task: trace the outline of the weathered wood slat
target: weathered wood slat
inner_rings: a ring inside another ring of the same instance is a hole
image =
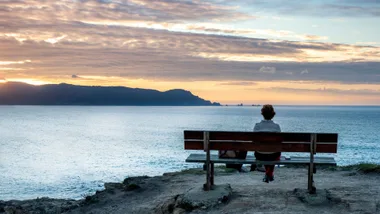
[[[282,142],[283,140],[283,136],[281,133],[277,133],[257,132],[256,133],[252,132],[210,132],[210,140],[232,140],[230,139],[237,140],[247,141],[268,142]]]
[[[328,142],[332,142],[337,143],[338,141],[338,134],[336,133],[317,133],[317,137],[316,142],[319,143]]]
[[[337,144],[318,144],[317,142],[316,147],[316,153],[337,153]]]
[[[232,150],[251,151],[274,152],[310,152],[310,143],[299,143],[295,142],[289,143],[284,142],[282,143],[257,142],[228,141],[210,141],[210,150]],[[337,153],[337,144],[318,144],[317,142],[316,151],[318,153]],[[184,145],[184,150],[203,150],[203,141],[185,140]]]
[[[256,160],[254,156],[249,156],[248,155],[246,159],[235,159],[219,158],[218,155],[211,154],[210,157],[210,161],[214,163],[238,164],[250,164],[254,163],[269,164],[279,164],[283,165],[288,164],[302,165],[306,165],[310,164],[310,157],[290,157],[290,160],[286,160],[282,158],[280,161],[260,161]],[[336,163],[333,157],[315,157],[314,160],[314,164],[321,165],[327,165],[336,166]],[[201,163],[205,163],[206,161],[206,155],[204,154],[190,154],[190,155],[186,160],[186,162]]]
[[[210,140],[229,140],[252,141],[272,141],[295,142],[310,142],[312,133],[291,133],[283,132],[279,133],[257,132],[237,132],[215,131],[210,131]],[[338,134],[334,133],[317,133],[317,142],[326,143],[337,143],[338,139]],[[203,131],[192,131],[184,130],[184,139],[203,140]]]
[[[203,131],[195,131],[185,130],[184,133],[184,139],[196,139],[203,140]]]

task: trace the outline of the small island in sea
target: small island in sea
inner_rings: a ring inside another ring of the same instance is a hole
[[[238,104],[234,105],[235,104],[231,105],[230,103],[230,106],[251,106],[258,107],[262,105],[259,104],[245,105],[242,103]],[[225,106],[229,106],[227,103]]]
[[[156,90],[124,87],[116,86],[109,87],[97,86],[86,86],[72,85],[63,83],[59,84],[50,84],[38,86],[28,84],[19,82],[9,82],[0,84],[0,105],[99,105],[110,106],[114,105],[127,106],[220,106],[220,103],[208,101],[197,96],[188,91],[181,89],[175,89],[162,92]]]

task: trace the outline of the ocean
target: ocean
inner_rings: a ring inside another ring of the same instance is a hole
[[[0,200],[21,199],[30,199],[40,197],[71,198],[78,199],[103,188],[104,182],[118,182],[129,176],[147,175],[152,176],[194,167],[200,167],[200,164],[185,163],[186,156],[195,151],[184,151],[183,146],[183,130],[252,131],[255,123],[261,120],[260,107],[251,106],[191,107],[152,107],[120,106],[116,107],[84,106],[0,106]],[[283,132],[323,132],[339,134],[338,153],[334,156],[339,166],[363,162],[380,163],[380,107],[372,106],[361,107],[337,106],[274,106],[277,114],[273,120],[281,126]]]

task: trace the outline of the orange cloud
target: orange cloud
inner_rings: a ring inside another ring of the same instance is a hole
[[[164,90],[175,88],[184,88],[208,99],[223,102],[237,102],[306,103],[330,103],[347,97],[367,103],[378,103],[377,88],[380,82],[378,71],[380,64],[380,46],[363,46],[310,41],[318,40],[323,41],[328,38],[323,36],[300,33],[286,30],[238,28],[221,21],[228,20],[255,19],[252,15],[243,12],[237,7],[195,0],[191,2],[166,0],[150,1],[146,0],[122,1],[51,1],[21,0],[1,2],[5,19],[0,21],[4,27],[0,28],[0,76],[4,79],[39,84],[64,82],[85,85],[116,85]],[[257,36],[278,38],[282,40],[252,38]],[[330,90],[320,90],[323,85]],[[290,42],[284,39],[300,40]],[[341,103],[349,103],[348,99]]]

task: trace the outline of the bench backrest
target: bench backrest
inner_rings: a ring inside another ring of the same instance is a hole
[[[236,132],[214,131],[192,131],[184,130],[184,146],[186,150],[205,150],[205,143],[207,140],[207,146],[209,150],[230,150],[251,151],[274,152],[298,152],[321,153],[337,153],[338,134],[334,133],[297,133],[283,132],[279,133],[269,132]]]

